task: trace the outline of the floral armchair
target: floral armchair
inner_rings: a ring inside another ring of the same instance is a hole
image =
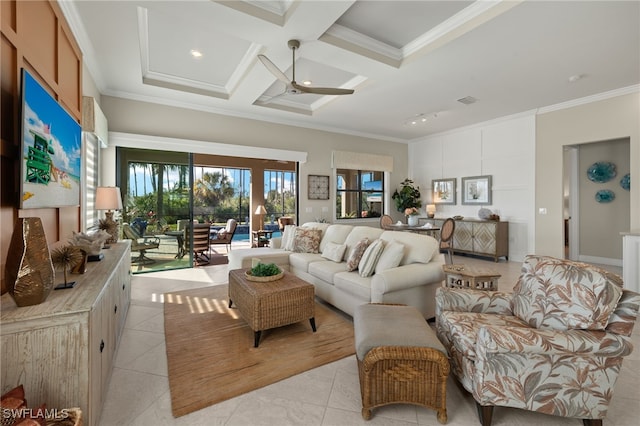
[[[436,328],[438,337],[448,350],[453,374],[476,401],[480,423],[484,426],[490,426],[494,406],[507,406],[559,416],[583,419],[584,425],[602,425],[623,360],[633,349],[630,338],[640,304],[640,295],[622,288],[622,281],[619,276],[587,264],[549,257],[529,255],[524,261],[521,275],[512,293],[446,288],[439,288],[436,294]]]

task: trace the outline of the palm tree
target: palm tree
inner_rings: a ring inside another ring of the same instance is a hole
[[[219,205],[223,201],[234,196],[235,190],[231,184],[227,176],[219,172],[205,172],[200,179],[197,180],[194,185],[194,204],[197,204],[201,206],[212,208]]]

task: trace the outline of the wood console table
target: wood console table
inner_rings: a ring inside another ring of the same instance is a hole
[[[46,402],[47,409],[81,407],[85,426],[97,425],[111,374],[115,354],[124,325],[130,301],[130,240],[125,240],[111,245],[111,249],[103,249],[104,259],[97,262],[88,262],[86,273],[70,276],[76,283],[75,288],[60,290],[52,290],[45,302],[35,306],[18,307],[8,293],[1,296],[0,337],[0,374],[2,393],[22,383],[30,406],[36,407]],[[56,273],[56,284],[61,281],[61,272]]]
[[[509,223],[505,221],[497,221],[474,219],[455,220],[455,227],[453,245],[454,252],[459,253],[466,253],[481,256],[492,257],[497,263],[501,256],[508,260],[509,252]],[[427,219],[440,229],[445,219]]]

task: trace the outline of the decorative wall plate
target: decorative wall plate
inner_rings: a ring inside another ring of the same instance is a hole
[[[613,191],[606,189],[596,191],[595,198],[598,203],[608,203],[612,202],[615,198],[615,194]]]
[[[308,175],[308,199],[315,200],[329,200],[329,176],[317,175]]]
[[[630,173],[626,173],[621,179],[620,182],[620,186],[624,189],[628,191],[630,191]]]
[[[617,173],[616,169],[616,165],[614,163],[602,161],[603,162],[597,162],[593,164],[589,167],[587,171],[587,175],[588,179],[594,182],[599,183],[604,183],[609,181],[615,177]]]

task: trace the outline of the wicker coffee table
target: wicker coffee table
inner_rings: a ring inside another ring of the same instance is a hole
[[[254,347],[258,347],[262,331],[269,329],[291,324],[309,319],[313,332],[316,332],[315,317],[315,295],[314,286],[300,279],[291,273],[285,272],[283,277],[279,280],[267,282],[256,282],[247,280],[245,274],[246,269],[229,271],[229,308],[234,303],[254,333]]]

